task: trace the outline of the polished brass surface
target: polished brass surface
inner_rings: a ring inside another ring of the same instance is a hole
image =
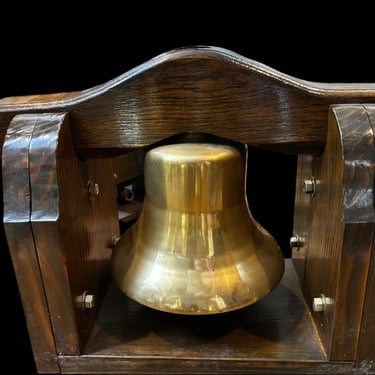
[[[248,306],[269,294],[279,282],[284,271],[284,257],[274,238],[253,218],[248,206],[245,187],[246,175],[246,162],[237,148],[226,144],[194,143],[180,143],[156,147],[147,152],[144,165],[145,193],[143,209],[138,221],[122,236],[114,247],[111,262],[113,279],[120,289],[130,298],[142,304],[158,310],[181,314],[211,314],[225,312]]]

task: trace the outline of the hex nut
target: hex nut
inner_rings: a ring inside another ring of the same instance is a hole
[[[290,247],[295,248],[299,248],[304,246],[304,238],[300,237],[297,233],[290,238]]]
[[[117,244],[120,239],[120,236],[113,236],[111,240],[112,246],[113,249]]]
[[[92,309],[95,305],[95,295],[91,294],[86,294],[84,300],[84,308],[87,309]]]
[[[320,297],[316,297],[312,299],[314,300],[313,301],[312,305],[313,311],[318,312],[323,312],[325,308],[325,306],[322,298]]]
[[[312,179],[308,179],[304,180],[303,185],[303,189],[304,193],[314,195],[315,193],[316,183],[314,178],[310,178]]]
[[[324,312],[327,310],[327,306],[331,305],[332,303],[332,302],[331,298],[327,297],[323,294],[319,294],[321,295],[318,297],[313,298],[312,305],[312,307],[313,311],[318,312]]]
[[[89,197],[98,196],[100,192],[99,185],[96,183],[90,180],[87,182],[87,186]]]
[[[91,294],[89,294],[87,290],[85,290],[79,295],[74,298],[74,300],[76,308],[80,309],[84,311],[88,309],[92,309],[95,305],[95,295]]]

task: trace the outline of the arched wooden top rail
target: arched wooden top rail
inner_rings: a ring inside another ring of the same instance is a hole
[[[78,152],[84,156],[99,157],[143,147],[175,134],[190,132],[203,132],[264,148],[290,153],[318,153],[323,149],[326,138],[328,109],[331,104],[358,103],[375,103],[375,83],[339,84],[310,82],[284,74],[262,64],[222,48],[205,46],[177,49],[164,53],[104,84],[78,92],[12,97],[0,100],[0,124],[3,135],[13,115],[21,113],[47,113],[64,112],[69,113],[75,145]]]

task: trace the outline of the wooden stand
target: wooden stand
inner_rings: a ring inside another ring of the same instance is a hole
[[[335,373],[346,374],[375,373],[374,325],[370,319],[375,316],[374,217],[374,163],[375,85],[324,85],[297,80],[226,50],[208,47],[175,50],[162,55],[104,85],[78,93],[6,98],[0,101],[0,125],[2,131],[2,180],[4,203],[4,226],[21,296],[36,365],[39,373],[196,374],[250,374]],[[285,259],[286,268],[283,279],[272,293],[257,303],[239,311],[211,316],[180,316],[154,311],[129,300],[112,284],[108,269],[113,239],[121,234],[117,198],[118,157],[128,164],[130,176],[134,174],[133,153],[169,137],[195,133],[206,133],[244,143],[256,148],[297,155],[298,163],[294,212],[294,235],[292,259]]]

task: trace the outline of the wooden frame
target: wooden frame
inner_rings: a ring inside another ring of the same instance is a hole
[[[4,226],[21,296],[37,370],[41,373],[208,373],[353,373],[371,372],[375,354],[371,340],[375,332],[370,318],[375,314],[375,285],[373,259],[374,208],[373,193],[375,84],[326,85],[298,80],[226,50],[212,47],[177,49],[161,55],[105,84],[82,92],[7,98],[0,100],[0,124],[2,140],[2,180],[4,203]],[[292,259],[286,259],[286,270],[280,285],[266,298],[244,310],[212,317],[172,317],[146,309],[127,299],[111,283],[108,266],[113,238],[119,235],[119,221],[116,201],[115,158],[124,156],[172,136],[197,132],[210,134],[248,144],[255,148],[298,155],[294,229],[301,238],[300,244],[293,248]],[[86,292],[96,296],[94,308],[84,308],[76,302]],[[326,304],[323,312],[312,311],[312,299],[324,295]],[[303,182],[312,178],[315,182],[314,194],[307,194],[302,190]],[[96,193],[90,192],[88,185],[90,181],[100,187]]]

